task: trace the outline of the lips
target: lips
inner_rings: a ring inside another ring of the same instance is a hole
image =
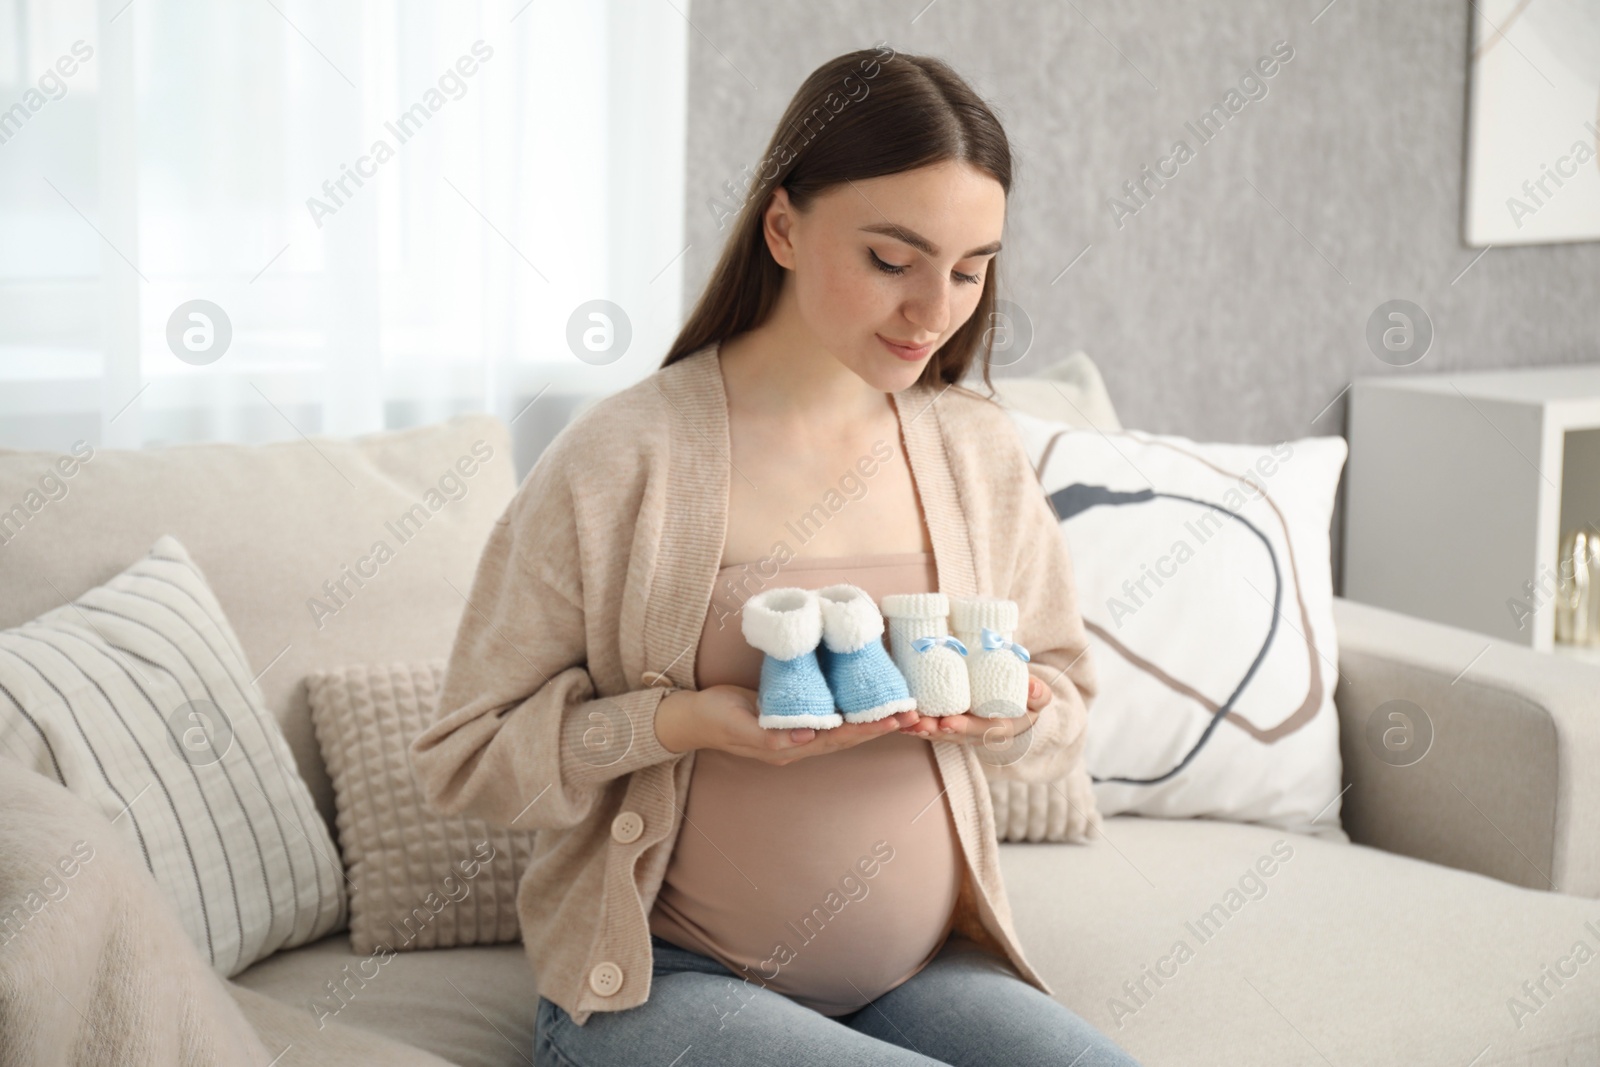
[[[933,346],[933,341],[916,344],[908,342],[891,340],[880,335],[875,335],[883,346],[898,357],[908,362],[920,361],[929,355]]]

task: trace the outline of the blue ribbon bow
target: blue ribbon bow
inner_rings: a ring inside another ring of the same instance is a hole
[[[1026,648],[1005,637],[1002,633],[985,626],[981,630],[981,642],[984,649],[989,650],[1009,649],[1025,662],[1030,661],[1030,654]]]
[[[951,634],[916,638],[912,642],[912,648],[921,654],[941,645],[949,647],[953,649],[963,656],[968,655],[968,650],[962,642]]]

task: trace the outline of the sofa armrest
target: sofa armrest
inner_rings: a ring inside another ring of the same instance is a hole
[[[0,1063],[191,1063],[266,1064],[283,1049],[268,1050],[209,963],[189,939],[175,910],[144,864],[137,848],[103,813],[56,782],[0,756],[0,1034],[5,1034]]]
[[[1340,675],[1336,691],[1346,792],[1342,822],[1352,842],[1483,874],[1514,884],[1588,897],[1600,897],[1600,665],[1529,649],[1468,631],[1336,598]],[[1403,724],[1389,713],[1403,708],[1386,702],[1408,700],[1425,714],[1418,727],[1432,729],[1432,745],[1414,764],[1399,766],[1380,758],[1383,728]]]

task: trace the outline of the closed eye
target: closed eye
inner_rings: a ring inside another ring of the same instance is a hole
[[[887,274],[894,275],[901,275],[908,269],[908,265],[899,265],[891,264],[881,259],[870,247],[868,251],[874,265],[881,271]]]
[[[868,250],[871,261],[876,268],[884,273],[897,276],[905,273],[909,268],[910,264],[891,264],[879,257],[875,251],[869,248]],[[952,271],[952,276],[959,284],[980,284],[983,279],[981,274],[969,274],[957,271]]]

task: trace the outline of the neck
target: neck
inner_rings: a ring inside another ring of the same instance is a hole
[[[784,285],[772,314],[760,325],[721,345],[721,364],[730,404],[766,418],[792,417],[810,424],[851,425],[881,415],[887,407],[886,390],[873,386],[829,351],[806,325],[795,302],[792,285]]]

